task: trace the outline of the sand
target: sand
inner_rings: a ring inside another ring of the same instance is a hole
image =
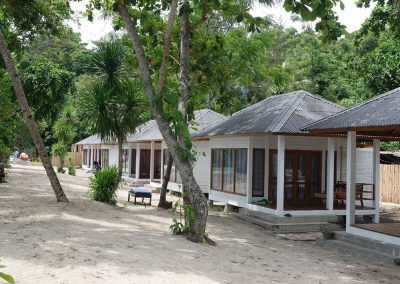
[[[148,207],[131,203],[125,208],[110,206],[89,200],[86,195],[88,180],[88,175],[79,169],[76,177],[60,174],[60,180],[70,201],[69,205],[57,203],[43,168],[36,166],[15,165],[9,173],[7,184],[0,184],[0,257],[5,267],[2,271],[12,274],[18,283],[270,283],[278,282],[285,283],[400,283],[400,269],[394,265],[383,263],[376,259],[363,257],[324,248],[311,241],[300,241],[275,235],[268,230],[239,220],[230,215],[215,211],[209,213],[208,234],[217,243],[217,247],[189,242],[182,236],[173,236],[169,230],[173,212],[158,209],[154,206]],[[127,188],[118,192],[119,200],[127,200]],[[154,204],[158,202],[156,194]],[[170,200],[175,197],[167,196]]]

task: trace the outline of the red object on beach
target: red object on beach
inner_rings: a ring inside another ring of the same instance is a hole
[[[28,154],[25,153],[21,153],[20,155],[20,159],[24,161],[28,161],[29,159],[29,158]]]

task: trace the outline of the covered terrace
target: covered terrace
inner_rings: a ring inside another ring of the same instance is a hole
[[[346,202],[346,232],[352,234],[393,244],[400,245],[400,223],[380,223],[379,214],[379,160],[380,140],[391,140],[396,141],[400,140],[400,87],[374,98],[364,103],[358,105],[315,123],[305,129],[317,135],[345,135],[347,138],[347,147],[348,151],[347,160],[347,176],[346,181],[347,185]],[[376,213],[372,224],[357,224],[355,205],[357,196],[356,177],[355,171],[356,165],[356,160],[355,156],[357,139],[362,140],[368,139],[373,140],[373,149],[374,161],[373,165],[374,181],[376,194],[375,203]]]

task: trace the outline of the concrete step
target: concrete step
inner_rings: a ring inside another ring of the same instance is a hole
[[[333,239],[325,240],[327,239],[317,239],[317,244],[321,245],[321,246],[333,249],[351,256],[355,255],[363,257],[368,257],[378,259],[384,262],[393,264],[400,265],[400,255],[398,254],[398,250],[400,247],[385,243],[388,246],[383,249],[382,244],[377,246],[376,247],[373,243],[377,241],[364,238],[357,243],[345,241],[346,238],[338,237],[341,238],[336,240],[337,234],[347,234],[343,232],[335,232],[335,235]],[[346,239],[349,240],[354,236],[350,234],[350,237]],[[355,236],[358,240],[358,236]],[[369,243],[372,246],[368,246]]]
[[[250,216],[246,216],[239,214],[233,214],[233,216],[244,221],[257,225],[272,231],[276,233],[298,233],[313,232],[317,232],[323,230],[329,230],[331,231],[340,230],[340,226],[336,224],[332,223],[324,222],[318,222],[298,223],[300,222],[292,223],[279,223],[269,222],[265,220],[255,217]]]
[[[335,240],[345,243],[348,243],[353,245],[370,250],[376,251],[380,253],[385,254],[389,256],[400,258],[400,246],[398,246],[384,242],[370,239],[346,233],[347,232],[335,232],[334,237]]]
[[[260,212],[245,208],[239,208],[239,214],[245,216],[256,218],[269,222],[279,224],[291,223],[289,224],[297,223],[301,224],[308,223],[316,223],[320,222],[337,223],[339,218],[336,216],[293,216],[289,217],[283,216],[278,216],[271,214]]]

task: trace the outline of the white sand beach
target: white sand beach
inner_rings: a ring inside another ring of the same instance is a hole
[[[217,246],[193,243],[180,236],[173,236],[168,228],[172,222],[172,211],[157,210],[158,197],[156,193],[152,207],[130,204],[125,208],[111,206],[89,200],[86,194],[89,175],[78,169],[78,176],[58,175],[71,204],[57,203],[43,168],[38,166],[14,165],[8,176],[8,183],[0,185],[0,258],[6,267],[1,270],[12,275],[18,283],[225,283],[400,283],[399,267],[373,259],[319,247],[315,242],[286,240],[260,227],[246,223],[224,213],[211,211],[207,230],[210,238],[217,242]],[[119,200],[127,200],[127,189],[119,191]]]

